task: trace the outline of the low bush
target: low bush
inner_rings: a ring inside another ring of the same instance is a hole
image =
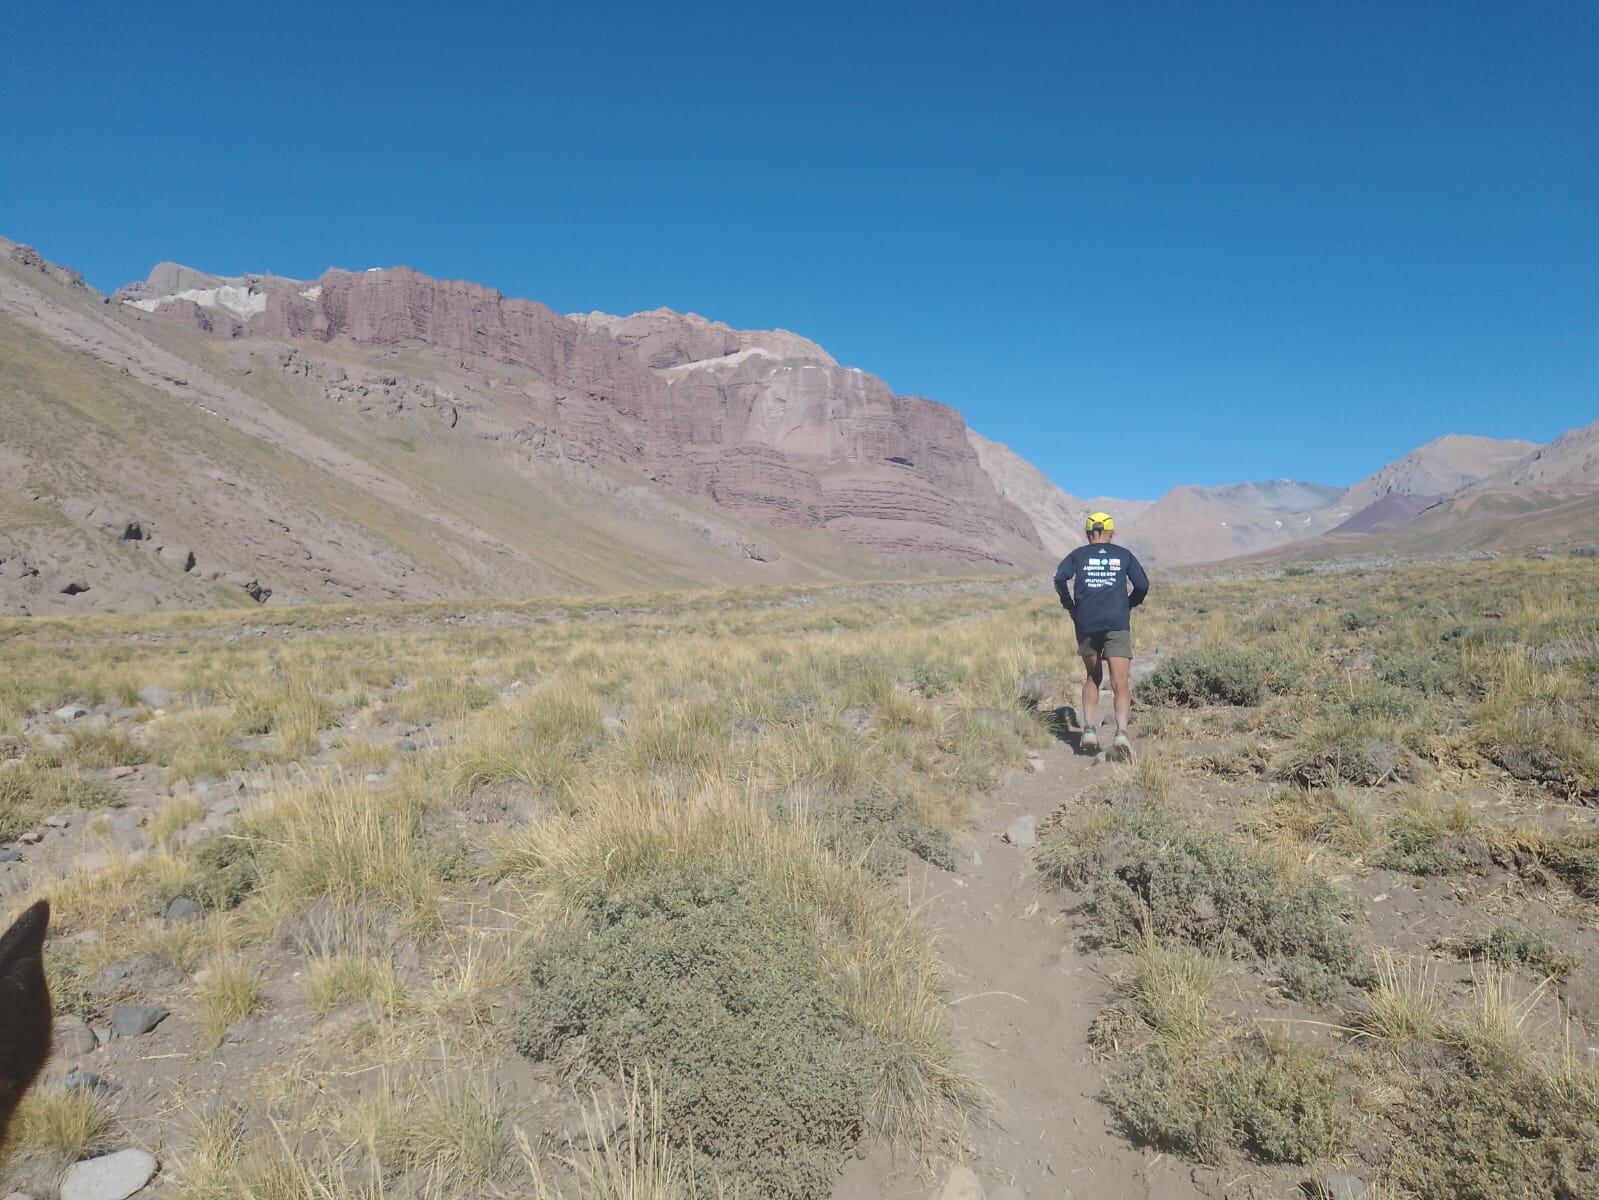
[[[659,1088],[665,1126],[677,1142],[710,1160],[715,1169],[765,1196],[811,1198],[830,1196],[842,1159],[860,1136],[867,1084],[844,1012],[827,988],[821,946],[793,909],[752,877],[736,873],[666,868],[637,878],[621,892],[592,898],[587,919],[552,935],[532,952],[527,969],[527,993],[516,1022],[517,1048],[533,1058],[549,1058],[579,1038],[583,1057],[595,1067],[651,1072]]]
[[[1110,1085],[1109,1100],[1130,1134],[1145,1144],[1212,1163],[1236,1147],[1262,1163],[1306,1163],[1322,1161],[1340,1150],[1349,1136],[1349,1121],[1340,1097],[1337,1066],[1304,1045],[1285,1043],[1232,1046],[1225,1052],[1179,1056],[1158,1045],[1139,1055]]]
[[[1450,653],[1446,658],[1426,651],[1413,651],[1378,659],[1374,669],[1375,676],[1384,683],[1429,697],[1454,694],[1459,690],[1461,679],[1459,652]]]
[[[1377,866],[1418,875],[1441,875],[1480,867],[1487,859],[1487,846],[1473,831],[1476,816],[1465,806],[1441,807],[1413,804],[1401,810],[1389,824],[1386,831],[1387,847],[1377,860]]]
[[[1182,943],[1223,954],[1247,953],[1288,968],[1283,978],[1323,993],[1356,972],[1358,951],[1348,903],[1322,878],[1283,879],[1271,863],[1223,834],[1187,827],[1162,810],[1119,810],[1108,816],[1092,813],[1075,825],[1062,826],[1041,851],[1041,867],[1058,882],[1086,890],[1087,908],[1105,941],[1134,947],[1143,936]]]
[[[1174,654],[1157,665],[1139,688],[1140,699],[1149,704],[1193,707],[1216,703],[1243,706],[1259,705],[1269,694],[1287,691],[1297,675],[1291,663],[1278,653],[1261,650],[1240,650],[1222,647],[1203,647]]]
[[[1599,1173],[1599,1087],[1591,1077],[1572,1077],[1530,1070],[1461,1075],[1453,1072],[1429,1075],[1390,1116],[1398,1126],[1388,1170],[1393,1181],[1414,1195],[1472,1200],[1576,1200],[1594,1195]]]
[[[1482,959],[1505,968],[1525,970],[1545,977],[1562,979],[1576,969],[1577,960],[1575,956],[1559,948],[1547,932],[1501,923],[1486,933],[1471,935],[1451,944],[1450,948],[1461,958]]]
[[[1313,722],[1301,728],[1271,762],[1271,771],[1276,777],[1308,787],[1331,787],[1341,783],[1351,783],[1369,786],[1389,781],[1397,777],[1403,756],[1402,748],[1390,739],[1374,735],[1371,722],[1344,714],[1333,718]]]

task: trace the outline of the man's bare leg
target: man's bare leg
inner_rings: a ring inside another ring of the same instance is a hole
[[[1106,660],[1108,664],[1114,700],[1114,709],[1118,731],[1126,731],[1130,720],[1130,686],[1129,681],[1130,659],[1123,657],[1111,657]]]
[[[1111,657],[1107,659],[1114,699],[1114,708],[1116,720],[1116,732],[1113,742],[1113,750],[1118,757],[1130,758],[1131,748],[1127,732],[1130,716],[1130,659],[1123,657]]]
[[[1082,655],[1085,672],[1085,679],[1081,693],[1082,705],[1080,717],[1082,728],[1081,747],[1086,750],[1098,750],[1098,740],[1100,685],[1103,679],[1103,664],[1099,654]]]

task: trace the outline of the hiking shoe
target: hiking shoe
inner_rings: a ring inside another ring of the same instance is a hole
[[[1112,746],[1112,752],[1114,757],[1121,761],[1130,761],[1132,757],[1132,746],[1129,738],[1125,730],[1118,729],[1113,739]]]
[[[1097,753],[1099,749],[1099,744],[1097,730],[1091,726],[1085,726],[1081,732],[1079,746],[1080,750],[1087,753]]]

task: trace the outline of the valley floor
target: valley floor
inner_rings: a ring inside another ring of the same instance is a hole
[[[385,1196],[685,1197],[963,1197],[1277,1197],[1323,1184],[1332,1195],[1525,1197],[1599,1195],[1599,823],[1599,564],[1529,559],[1158,587],[1138,617],[1137,763],[1108,765],[1077,754],[1069,630],[1046,587],[976,581],[564,600],[397,605],[0,623],[0,889],[9,915],[37,896],[54,907],[47,967],[59,1016],[55,1060],[19,1114],[0,1187],[52,1196],[79,1163],[128,1147],[150,1152],[157,1170],[139,1195],[284,1200]]]

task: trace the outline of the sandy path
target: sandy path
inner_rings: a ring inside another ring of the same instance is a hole
[[[1029,813],[1040,820],[1079,791],[1098,771],[1113,770],[1058,744],[1046,753],[1037,773],[1017,773],[980,802],[979,824],[954,875],[932,869],[912,872],[913,896],[921,889],[923,918],[935,927],[951,973],[954,1023],[964,1063],[993,1094],[988,1113],[973,1125],[971,1165],[992,1199],[1007,1184],[1029,1200],[1187,1200],[1219,1194],[1196,1179],[1191,1166],[1135,1148],[1111,1128],[1109,1111],[1097,1097],[1104,1085],[1087,1043],[1087,1027],[1106,1003],[1111,984],[1086,954],[1079,952],[1059,896],[1041,889],[1030,850],[1007,844],[997,836],[1016,818]],[[882,1200],[928,1196],[929,1182],[899,1169],[880,1152],[848,1165],[834,1200]]]

